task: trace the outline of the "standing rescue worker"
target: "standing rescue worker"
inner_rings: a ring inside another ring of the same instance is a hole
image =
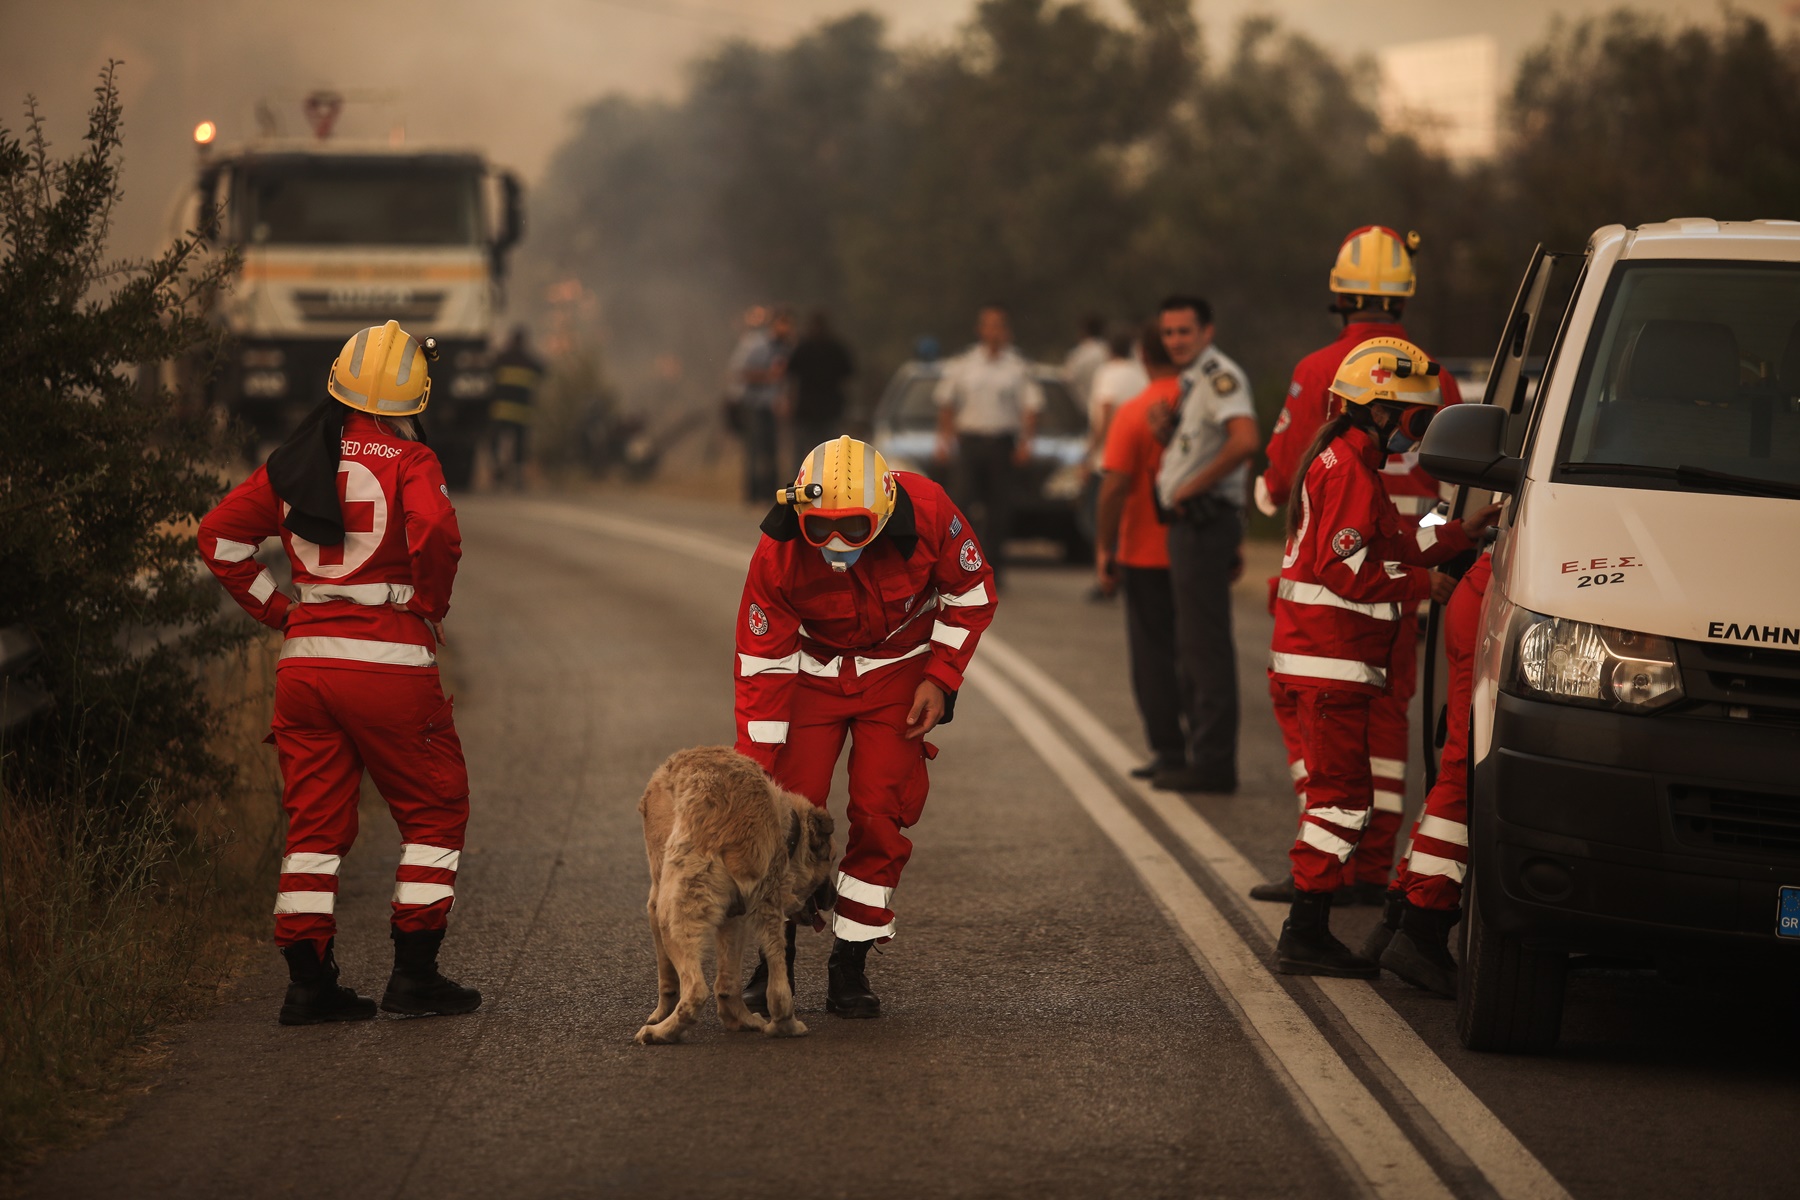
[[[1402,902],[1390,905],[1384,921],[1373,930],[1363,954],[1410,983],[1448,998],[1456,997],[1458,967],[1447,946],[1450,931],[1460,916],[1461,895],[1468,864],[1467,775],[1474,658],[1480,635],[1482,610],[1492,571],[1492,554],[1482,554],[1465,573],[1444,608],[1444,639],[1448,673],[1447,732],[1436,782],[1425,798],[1424,808],[1399,867],[1396,886]]]
[[[1499,511],[1496,504],[1456,524],[1409,529],[1382,487],[1379,471],[1391,452],[1416,443],[1441,402],[1439,365],[1403,339],[1383,337],[1362,342],[1345,357],[1330,388],[1345,410],[1323,426],[1296,468],[1301,482],[1289,503],[1285,552],[1277,595],[1270,669],[1273,681],[1296,715],[1308,773],[1300,832],[1290,852],[1294,897],[1277,948],[1277,970],[1287,973],[1371,978],[1379,972],[1375,963],[1350,951],[1328,931],[1329,908],[1347,863],[1370,821],[1374,785],[1367,751],[1372,708],[1386,690],[1394,640],[1413,637],[1408,621],[1418,602],[1436,594],[1447,599],[1453,584],[1449,577],[1426,569],[1470,548]]]
[[[449,701],[441,692],[435,654],[460,553],[460,534],[437,457],[425,444],[415,419],[429,404],[428,344],[422,345],[391,321],[351,337],[330,369],[326,398],[279,449],[201,521],[197,542],[206,564],[249,615],[287,635],[278,664],[272,735],[280,760],[287,831],[275,912],[275,940],[287,961],[291,981],[279,1017],[282,1024],[368,1019],[378,1006],[337,981],[334,911],[340,864],[356,837],[360,783],[367,768],[403,835],[390,921],[395,966],[379,1007],[405,1015],[464,1013],[479,1007],[480,993],[442,977],[436,965],[450,910],[468,811],[468,779]],[[280,536],[300,598],[293,603],[254,557],[261,543]]]
[[[850,738],[848,838],[836,878],[835,937],[828,970],[828,1011],[845,1018],[878,1017],[879,1003],[866,978],[869,945],[894,937],[893,894],[912,848],[903,831],[919,821],[928,791],[927,762],[937,751],[923,737],[951,717],[964,672],[997,607],[993,573],[972,530],[941,487],[919,474],[892,472],[873,447],[845,436],[816,446],[768,516],[746,580],[736,630],[736,746],[785,786],[824,808],[845,738]],[[752,1002],[763,992],[766,962],[745,989]],[[791,975],[794,928],[789,924],[787,953]]]
[[[544,376],[544,364],[530,349],[526,329],[522,325],[514,329],[508,341],[494,362],[494,398],[489,408],[491,447],[496,477],[518,490],[524,487],[534,403]]]
[[[1354,230],[1342,243],[1329,278],[1333,309],[1345,323],[1339,338],[1303,358],[1296,368],[1266,449],[1269,467],[1255,482],[1255,502],[1266,515],[1273,515],[1288,503],[1300,460],[1320,428],[1341,407],[1331,397],[1330,386],[1349,349],[1371,338],[1408,338],[1401,321],[1407,299],[1416,293],[1415,253],[1421,241],[1415,232],[1402,236],[1389,227],[1369,226]],[[1388,665],[1388,688],[1374,707],[1370,727],[1370,767],[1375,780],[1375,812],[1343,881],[1357,899],[1370,904],[1380,904],[1393,864],[1396,839],[1403,818],[1406,766],[1411,747],[1407,712],[1417,685],[1417,642],[1407,635],[1394,640],[1394,657]],[[1438,483],[1418,467],[1416,450],[1391,454],[1379,468],[1381,483],[1410,528],[1438,502]],[[1304,807],[1308,763],[1299,754],[1298,718],[1283,698],[1283,690],[1271,680],[1271,696],[1289,756],[1289,767],[1300,802]],[[1251,890],[1254,898],[1286,902],[1292,899],[1293,881],[1285,878]],[[1461,402],[1455,378],[1443,373],[1437,378],[1444,404]]]

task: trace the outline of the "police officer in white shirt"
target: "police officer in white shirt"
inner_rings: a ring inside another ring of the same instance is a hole
[[[964,353],[946,362],[934,395],[939,414],[936,458],[941,467],[956,463],[952,494],[975,528],[990,558],[997,584],[1002,574],[1016,481],[1014,467],[1028,462],[1044,397],[1027,360],[1012,347],[1009,317],[1004,307],[989,304],[980,311],[977,327],[978,342]]]
[[[1247,375],[1213,345],[1214,327],[1210,305],[1198,297],[1177,295],[1159,305],[1159,327],[1167,354],[1183,372],[1183,387],[1172,433],[1156,480],[1158,502],[1169,520],[1170,579],[1176,608],[1176,640],[1188,725],[1187,764],[1165,767],[1152,778],[1153,786],[1172,791],[1230,793],[1237,787],[1238,692],[1230,588],[1242,569],[1241,552],[1250,460],[1260,440]]]

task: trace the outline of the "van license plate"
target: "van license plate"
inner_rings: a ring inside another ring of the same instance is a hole
[[[1800,886],[1782,886],[1779,893],[1777,931],[1779,937],[1800,939]]]

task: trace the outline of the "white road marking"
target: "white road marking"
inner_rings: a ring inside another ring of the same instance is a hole
[[[1320,978],[1318,983],[1326,997],[1500,1194],[1508,1200],[1569,1200],[1569,1193],[1481,1100],[1458,1078],[1368,982]],[[1264,881],[1261,873],[1222,835],[1177,794],[1157,790],[1128,776],[1135,761],[1130,749],[1067,690],[1008,643],[985,633],[978,652],[990,665],[1009,674],[1027,692],[1059,718],[1118,777],[1125,781],[1219,879],[1243,911],[1276,936],[1286,911],[1281,906],[1247,900],[1248,888]]]
[[[1414,1195],[1449,1194],[1423,1159],[1216,908],[1083,760],[1003,676],[1009,677],[1053,713],[1117,776],[1128,783],[1238,901],[1241,910],[1275,934],[1280,929],[1281,909],[1240,899],[1262,876],[1223,836],[1180,798],[1130,779],[1131,751],[1066,689],[990,630],[984,636],[970,682],[989,695],[1131,862],[1153,895],[1192,942],[1197,960],[1274,1056],[1291,1090],[1314,1109],[1307,1115],[1323,1125],[1379,1193]],[[1320,979],[1320,990],[1503,1198],[1510,1200],[1569,1200],[1569,1193],[1366,982]],[[529,500],[519,505],[531,518],[671,551],[741,572],[748,565],[750,549],[671,525],[619,517],[574,505]],[[1353,1089],[1403,1144],[1388,1160],[1364,1167],[1363,1137],[1382,1137],[1386,1131],[1360,1132],[1371,1119],[1365,1111],[1340,1112],[1343,1089]],[[1316,1039],[1329,1059],[1318,1077],[1297,1075],[1253,1015],[1247,997],[1285,1047],[1311,1053],[1306,1034]],[[1200,946],[1210,947],[1233,973],[1231,981]],[[1324,1106],[1306,1088],[1323,1087]],[[1281,1000],[1292,1006],[1292,1013],[1280,1013]]]

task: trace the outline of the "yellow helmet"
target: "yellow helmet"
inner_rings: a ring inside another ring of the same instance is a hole
[[[1396,337],[1380,337],[1364,341],[1351,350],[1339,366],[1329,392],[1348,404],[1366,406],[1377,402],[1438,408],[1443,402],[1439,383],[1440,365],[1411,343]]]
[[[869,544],[891,518],[896,498],[896,484],[884,458],[872,445],[844,436],[815,446],[806,457],[793,484],[776,492],[778,502],[795,506],[803,536],[810,544],[835,552],[856,551]]]
[[[403,416],[421,413],[428,405],[430,386],[427,363],[434,355],[435,344],[428,339],[423,345],[391,320],[382,326],[364,329],[347,341],[331,367],[328,383],[329,394],[342,403],[366,413],[381,416]]]
[[[1392,300],[1410,298],[1416,290],[1416,278],[1412,259],[1422,240],[1416,232],[1409,232],[1404,238],[1393,229],[1381,226],[1366,226],[1352,232],[1342,244],[1330,275],[1330,290],[1340,295]],[[1365,301],[1359,299],[1352,307],[1361,307]]]

